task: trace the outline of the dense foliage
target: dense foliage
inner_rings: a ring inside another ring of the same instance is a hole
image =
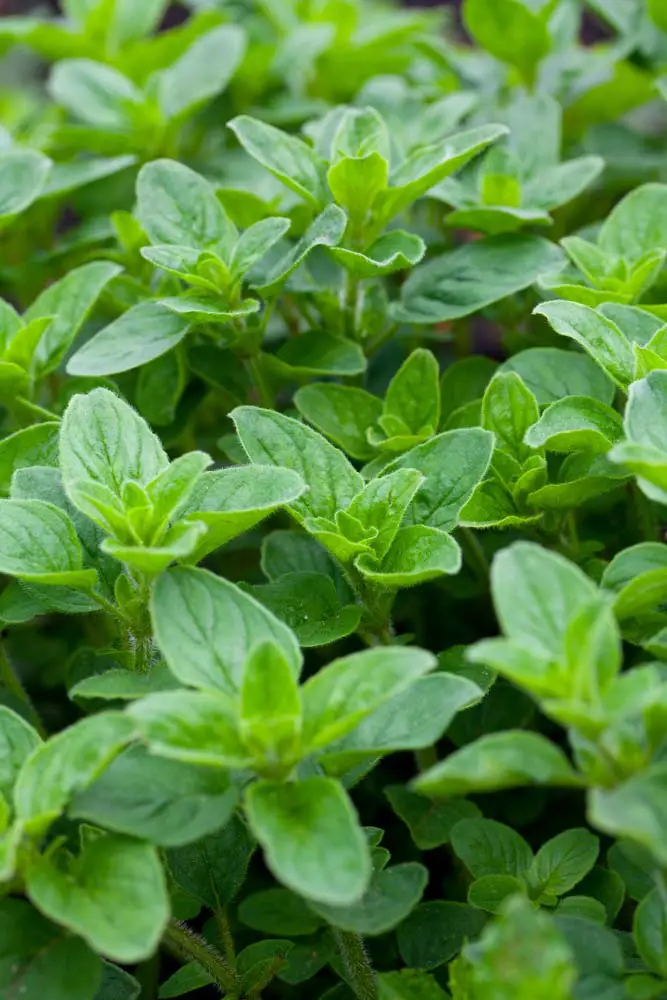
[[[464,0],[465,41],[440,13],[390,8],[373,0],[191,0],[188,18],[165,29],[168,0],[63,0],[64,19],[3,18],[0,31],[6,62],[0,101],[0,624],[0,1000],[150,1000],[187,995],[245,1000],[647,1000],[667,997],[667,271],[667,4],[650,0]],[[584,48],[582,20],[597,15],[604,40]]]

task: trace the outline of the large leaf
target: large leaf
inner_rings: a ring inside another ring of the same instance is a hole
[[[246,810],[251,828],[264,849],[267,863],[278,880],[307,899],[331,905],[345,906],[360,901],[368,885],[371,874],[370,853],[351,802],[337,781],[318,777],[287,784],[279,784],[263,781],[251,785],[246,795]]]
[[[296,639],[290,629],[276,618],[252,597],[231,583],[204,570],[180,568],[170,570],[158,579],[153,592],[151,611],[157,641],[173,674],[185,684],[235,695],[239,692],[244,664],[253,645],[264,640],[274,641],[280,646],[297,676],[301,665],[301,657]]]
[[[37,500],[2,499],[0,503],[0,571],[29,582],[86,588],[92,588],[97,578],[96,570],[83,569],[83,551],[73,522],[65,512],[52,504]]]
[[[556,332],[578,342],[617,384],[624,388],[633,379],[635,364],[631,345],[616,325],[599,312],[577,302],[555,301],[542,304],[535,309],[535,313],[544,316]]]
[[[451,320],[466,316],[531,286],[541,274],[557,268],[563,261],[561,249],[546,240],[536,236],[515,235],[495,237],[470,243],[418,267],[403,285],[401,301],[394,309],[396,318],[402,322],[427,325]]]
[[[245,35],[242,29],[235,25],[222,25],[202,35],[173,63],[159,74],[157,90],[160,108],[166,119],[182,118],[194,112],[201,104],[222,92],[233,75],[245,52]]]
[[[320,209],[326,201],[325,189],[325,165],[313,150],[303,141],[259,120],[242,115],[227,123],[246,151],[291,190]]]

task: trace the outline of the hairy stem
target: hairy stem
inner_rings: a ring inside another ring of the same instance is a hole
[[[334,929],[334,934],[339,951],[344,962],[350,985],[358,1000],[378,1000],[378,993],[377,980],[362,938],[358,934]]]
[[[238,998],[239,982],[235,969],[231,968],[224,957],[204,940],[189,929],[185,924],[172,920],[165,931],[163,938],[163,944],[177,957],[181,960],[187,962],[195,961],[212,977],[217,985],[231,998]]]

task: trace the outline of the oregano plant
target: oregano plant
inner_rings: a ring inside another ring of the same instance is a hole
[[[62,0],[57,15],[41,9],[0,16],[4,76],[0,120],[0,1000],[157,1000],[190,995],[209,1000],[659,1000],[667,998],[667,209],[665,180],[667,20],[660,0],[462,0],[459,11],[380,0],[186,0]]]

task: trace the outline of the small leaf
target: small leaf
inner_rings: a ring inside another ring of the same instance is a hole
[[[302,724],[302,708],[299,689],[290,664],[278,646],[270,642],[264,642],[254,646],[245,665],[241,694],[239,728],[242,740],[249,750],[272,765],[283,760],[290,762],[298,755]]]
[[[438,798],[454,797],[470,793],[534,785],[550,785],[577,786],[581,781],[572,769],[562,751],[543,737],[534,732],[508,731],[487,735],[455,752],[415,780],[412,785],[419,793]]]
[[[595,310],[575,302],[555,301],[542,304],[535,308],[534,313],[545,317],[556,333],[572,339],[581,345],[610,377],[614,381],[624,389],[634,378],[634,357],[631,346],[617,326],[610,320]]]
[[[661,866],[667,864],[667,851],[661,833],[667,812],[667,769],[664,764],[654,763],[646,770],[635,775],[614,788],[591,790],[588,807],[589,820],[594,827],[618,837],[626,837],[638,845],[649,850]]]
[[[355,565],[365,578],[381,587],[392,589],[414,586],[445,575],[457,574],[461,567],[461,550],[453,537],[438,529],[420,525],[416,525],[398,530],[391,547],[381,562],[366,554],[361,554],[357,559]]]
[[[246,45],[244,31],[236,25],[222,25],[205,33],[195,40],[178,59],[159,73],[157,81],[158,102],[162,113],[167,120],[182,119],[193,114],[203,103],[212,99],[223,91],[236,70],[244,55]]]
[[[482,401],[482,426],[495,434],[496,448],[509,455],[522,465],[531,457],[530,447],[523,443],[527,431],[539,418],[538,402],[516,372],[502,372],[494,375],[487,388]]]
[[[233,900],[245,879],[249,862],[255,848],[255,844],[244,822],[236,814],[227,825],[217,832],[188,845],[167,851],[167,857],[170,873],[179,886],[213,911],[219,912]]]
[[[83,569],[83,552],[73,523],[66,513],[57,506],[37,500],[2,499],[0,503],[0,571],[29,582],[90,589],[98,579],[95,569]]]
[[[519,878],[529,869],[533,860],[533,853],[526,841],[514,829],[490,819],[477,818],[463,820],[452,829],[451,842],[454,851],[475,878],[494,875],[508,875]]]
[[[635,913],[633,925],[633,932],[639,953],[651,970],[663,978],[667,976],[667,910],[664,897],[659,888],[655,888],[641,901]]]
[[[6,706],[0,705],[0,794],[6,799],[10,799],[14,784],[24,762],[42,741],[36,731],[22,718]]]
[[[128,371],[146,364],[167,353],[183,340],[190,328],[188,318],[180,316],[159,302],[148,301],[132,307],[94,336],[69,359],[66,369],[70,375],[103,376]]]
[[[595,399],[579,396],[569,396],[548,406],[539,419],[527,431],[524,438],[526,444],[533,448],[543,447],[550,451],[562,452],[588,451],[605,454],[623,435],[623,427],[622,420],[618,413],[609,406]]]
[[[545,894],[559,896],[571,891],[588,873],[597,859],[599,851],[599,840],[586,829],[573,829],[564,832],[553,838],[542,846],[535,857],[529,876],[530,882]]]
[[[121,132],[125,130],[134,131],[135,127],[147,113],[146,98],[140,89],[118,70],[90,59],[64,59],[55,66],[49,81],[49,91],[55,102],[65,108],[78,120],[96,128]]]
[[[630,259],[637,259],[650,250],[664,247],[664,242],[661,236],[663,226],[667,217],[667,185],[650,183],[635,188],[619,202],[607,217],[601,228],[598,240],[601,248],[606,252]]]
[[[350,376],[361,374],[366,369],[366,360],[360,346],[353,341],[318,330],[313,330],[287,340],[275,354],[264,355],[267,364],[280,377],[290,380],[307,376]]]
[[[393,785],[383,790],[394,811],[407,825],[415,845],[422,851],[432,850],[450,842],[452,830],[462,819],[475,818],[480,815],[479,810],[475,804],[464,799],[435,803],[429,801],[425,798],[410,791],[402,785]]]
[[[406,270],[417,265],[425,254],[426,246],[421,237],[399,230],[393,230],[381,236],[369,247],[364,252],[338,247],[329,250],[330,255],[348,272],[361,280],[380,277],[397,271]]]
[[[516,371],[536,398],[540,407],[560,400],[567,396],[583,396],[592,397],[604,403],[611,404],[615,393],[614,384],[588,355],[575,351],[567,351],[554,348],[529,348],[514,355],[500,367],[499,371]]]
[[[306,648],[328,645],[357,631],[363,610],[356,604],[341,605],[333,579],[325,574],[313,572],[284,573],[276,582],[252,587],[252,594],[292,629],[302,647]]]
[[[302,416],[319,431],[353,458],[363,461],[374,456],[374,448],[368,443],[366,431],[377,422],[383,411],[382,401],[364,390],[354,387],[338,385],[334,383],[318,383],[300,387],[294,395],[294,402]]]
[[[230,264],[230,272],[237,277],[243,277],[290,229],[291,221],[286,218],[276,217],[261,220],[250,227],[242,234],[233,252]]]
[[[522,882],[516,877],[509,875],[486,875],[472,882],[468,890],[468,902],[472,905],[490,913],[498,913],[502,911],[505,901],[512,896],[524,894],[525,890]]]
[[[0,155],[0,222],[9,222],[15,216],[24,211],[39,197],[43,190],[52,165],[49,159],[35,150],[25,149],[4,149]]]
[[[551,47],[551,41],[545,20],[519,0],[501,0],[497,3],[492,0],[465,0],[463,11],[464,23],[471,36],[480,46],[498,59],[517,67],[528,82],[534,79],[537,64],[547,55]]]
[[[228,125],[246,151],[292,191],[309,202],[317,208],[321,208],[326,202],[325,189],[325,164],[305,142],[270,125],[248,116],[242,115],[231,120]]]
[[[42,856],[28,868],[26,883],[28,894],[37,907],[51,918],[78,934],[96,950],[117,961],[129,964],[144,960],[154,953],[169,918],[169,902],[163,873],[157,851],[150,845],[113,835],[102,835],[86,843],[68,871],[64,872],[56,864],[57,856]]]
[[[398,925],[420,901],[428,880],[427,869],[413,861],[374,872],[368,889],[360,901],[349,906],[333,906],[314,902],[309,905],[330,924],[345,931],[371,936],[384,934]]]
[[[487,920],[484,913],[474,907],[458,902],[435,900],[423,903],[414,910],[398,929],[398,944],[401,957],[406,964],[412,968],[431,970],[451,961],[459,952],[467,940],[478,938]]]
[[[25,428],[3,438],[0,442],[0,490],[5,493],[9,492],[14,473],[20,469],[38,466],[58,466],[58,441],[59,423],[48,421]]]
[[[265,298],[277,295],[286,281],[316,247],[336,247],[342,239],[347,223],[347,218],[344,211],[336,205],[329,205],[311,224],[299,241],[271,266],[267,272],[260,275],[252,286]]]
[[[362,899],[371,877],[370,854],[351,802],[337,781],[315,777],[289,784],[279,784],[263,781],[251,785],[246,794],[246,810],[250,825],[265,851],[267,864],[278,880],[307,899],[331,905],[346,906]]]

